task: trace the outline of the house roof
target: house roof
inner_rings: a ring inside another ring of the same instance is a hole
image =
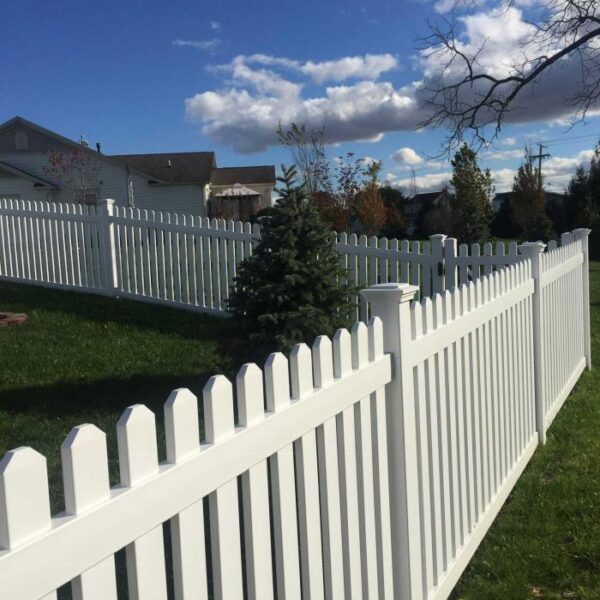
[[[217,197],[228,197],[251,196],[260,196],[260,193],[239,183],[235,183],[232,187],[227,188],[214,196]]]
[[[82,145],[53,131],[47,129],[20,116],[16,116],[0,124],[0,131],[8,128],[16,124],[22,125],[45,136],[53,139],[67,146],[90,153],[102,159],[113,163],[118,162],[122,165],[123,162],[115,161],[114,157],[100,153],[93,149]],[[139,172],[140,175],[146,175],[145,173]]]
[[[30,173],[22,169],[1,161],[0,162],[0,170],[4,171],[10,174],[18,177],[22,177],[48,188],[57,189],[57,186],[53,183],[38,176]]]
[[[211,179],[211,183],[215,185],[233,185],[237,183],[242,184],[255,184],[260,183],[271,184],[275,184],[275,167],[272,165],[265,165],[261,166],[237,167],[214,168],[212,172]]]
[[[216,162],[214,152],[185,152],[181,153],[138,154],[120,155],[112,155],[112,158],[131,168],[142,172],[159,182],[175,184],[207,184],[211,179],[211,173],[214,169]]]

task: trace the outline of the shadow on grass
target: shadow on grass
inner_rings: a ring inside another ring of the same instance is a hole
[[[169,307],[118,298],[110,298],[89,294],[34,286],[13,284],[2,282],[0,286],[0,305],[5,311],[30,313],[36,310],[69,314],[89,321],[103,323],[110,322],[171,335],[177,335],[192,340],[214,334],[227,337],[234,337],[236,329],[235,322],[226,316],[221,317]]]

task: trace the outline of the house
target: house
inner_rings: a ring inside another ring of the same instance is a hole
[[[0,197],[17,199],[94,204],[101,198],[113,198],[117,204],[134,208],[208,216],[210,196],[236,184],[244,185],[256,192],[259,198],[258,205],[262,208],[271,205],[271,194],[275,185],[275,166],[221,168],[217,166],[215,153],[210,151],[174,153],[111,155],[102,154],[100,144],[93,149],[84,141],[76,142],[20,117],[15,117],[0,125]]]
[[[417,232],[419,219],[423,213],[437,207],[449,208],[453,195],[449,193],[448,188],[437,191],[422,193],[417,193],[406,201],[403,207],[406,231],[407,236],[412,237]]]

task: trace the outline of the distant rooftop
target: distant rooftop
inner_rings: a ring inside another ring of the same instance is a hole
[[[113,155],[112,158],[123,163],[132,168],[145,173],[160,182],[171,183],[192,183],[205,184],[209,182],[216,163],[214,152],[186,152],[180,153],[137,154],[119,155]]]
[[[211,183],[215,185],[233,185],[237,183],[245,185],[251,184],[264,183],[275,184],[275,167],[272,165],[264,165],[262,166],[236,167],[215,168],[212,173],[211,179]]]

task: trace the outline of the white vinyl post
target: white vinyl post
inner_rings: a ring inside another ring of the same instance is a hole
[[[532,299],[534,368],[534,387],[536,426],[540,444],[545,444],[546,440],[545,415],[545,376],[542,352],[543,345],[541,324],[543,319],[542,310],[541,265],[541,255],[547,245],[541,242],[525,242],[519,246],[520,255],[531,260],[531,272],[534,279],[534,294]]]
[[[447,236],[443,234],[435,234],[430,236],[431,246],[431,254],[433,259],[432,270],[432,293],[440,293],[444,291],[445,287],[444,268],[445,270],[444,257],[444,244]]]
[[[360,292],[364,300],[370,304],[371,316],[382,318],[384,335],[384,350],[392,355],[392,380],[386,387],[386,395],[390,492],[392,551],[392,562],[394,566],[394,597],[398,600],[420,600],[422,596],[420,520],[416,419],[413,394],[412,371],[408,366],[407,353],[411,335],[411,323],[410,304],[419,290],[418,286],[401,283],[387,283],[373,286]]]
[[[589,371],[592,365],[591,356],[590,314],[589,272],[589,247],[588,240],[591,230],[586,228],[579,228],[572,232],[576,240],[580,240],[584,257],[583,268],[583,306],[584,328],[584,349],[586,360],[586,364]]]
[[[104,270],[104,284],[106,295],[116,295],[118,287],[118,275],[114,227],[113,218],[115,201],[112,199],[105,199],[100,201],[99,205],[101,210],[102,222],[102,231],[101,235],[102,243],[102,255]]]

